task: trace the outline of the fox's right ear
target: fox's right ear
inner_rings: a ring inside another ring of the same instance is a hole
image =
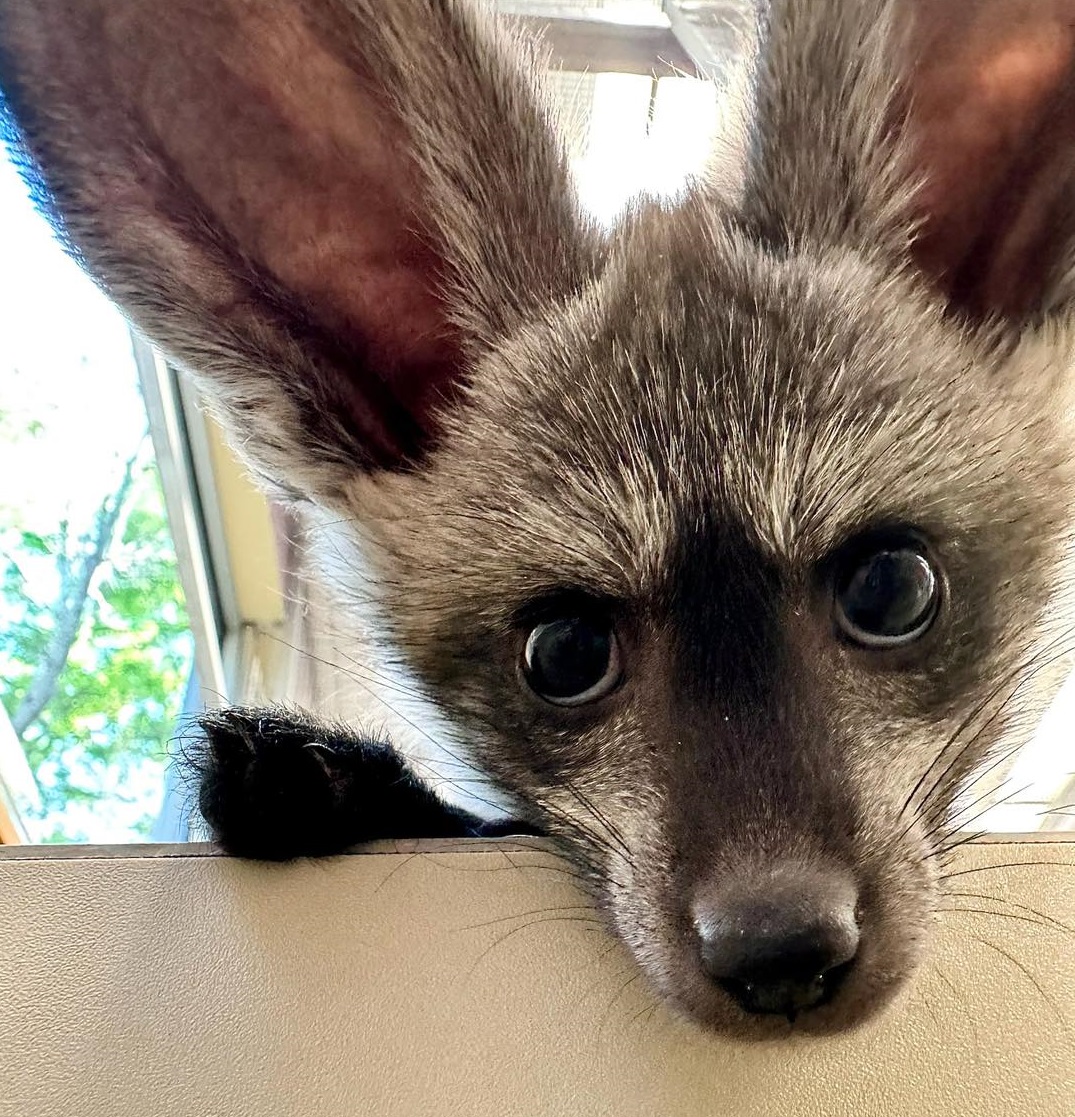
[[[73,251],[138,327],[176,361],[196,373],[241,448],[262,473],[302,496],[333,502],[359,470],[411,466],[435,440],[438,407],[456,395],[482,350],[543,302],[569,296],[592,276],[601,246],[577,207],[564,155],[534,82],[527,52],[490,18],[451,0],[0,0],[0,84],[8,134],[20,145],[44,206]]]

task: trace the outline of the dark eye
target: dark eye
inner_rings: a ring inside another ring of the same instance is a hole
[[[866,647],[891,647],[910,643],[924,634],[935,619],[940,603],[941,581],[937,570],[920,545],[914,542],[904,542],[856,552],[839,570],[835,586],[835,611],[838,624],[851,639]]]
[[[621,660],[619,647],[611,622],[606,618],[577,616],[556,619],[534,626],[527,639],[523,655],[523,672],[527,683],[538,696],[556,705],[575,706],[595,701],[614,689],[621,677]]]

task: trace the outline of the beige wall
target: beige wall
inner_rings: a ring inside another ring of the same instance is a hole
[[[367,853],[291,867],[266,867],[205,855],[204,848],[160,847],[155,851],[68,849],[55,858],[26,847],[0,851],[0,1116],[5,1117],[425,1117],[597,1117],[872,1117],[1071,1117],[1075,1112],[1075,954],[1071,935],[1048,920],[1075,921],[1075,842],[986,842],[963,851],[964,867],[990,866],[970,889],[1039,908],[1049,919],[945,915],[929,966],[900,1004],[876,1025],[844,1038],[746,1047],[720,1041],[666,1015],[633,976],[632,964],[598,927],[527,914],[580,900],[550,854],[492,843],[467,845],[464,853],[426,844],[423,853]]]

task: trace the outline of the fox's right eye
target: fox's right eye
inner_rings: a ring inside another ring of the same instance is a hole
[[[622,662],[619,644],[610,618],[597,615],[561,617],[537,624],[529,633],[522,656],[522,673],[527,684],[535,694],[554,705],[577,706],[598,700],[614,690],[622,679]]]

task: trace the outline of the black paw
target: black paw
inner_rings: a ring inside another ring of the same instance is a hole
[[[341,727],[318,723],[305,715],[283,709],[224,708],[200,716],[201,738],[187,743],[181,754],[190,782],[196,786],[198,804],[217,842],[232,855],[268,860],[287,860],[300,856],[330,856],[364,841],[392,838],[451,837],[532,832],[524,826],[488,826],[472,816],[447,806],[414,776],[388,744],[358,736]]]

